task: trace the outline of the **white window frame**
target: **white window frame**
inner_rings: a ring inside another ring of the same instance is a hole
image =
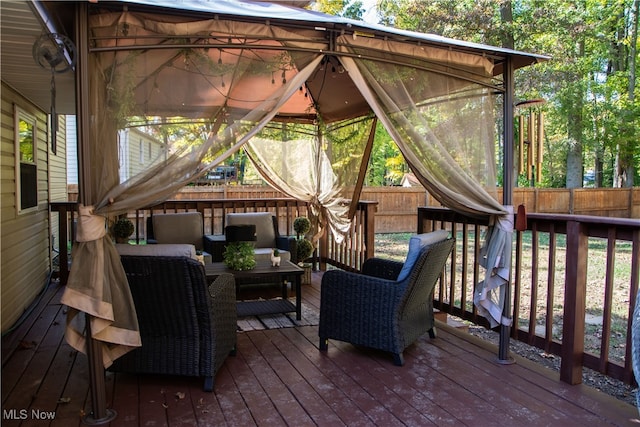
[[[38,139],[37,120],[35,116],[14,103],[14,132],[15,154],[15,176],[16,188],[15,192],[16,204],[16,209],[18,214],[22,214],[37,211],[38,207],[38,169],[37,165],[38,161]],[[22,169],[22,165],[29,166],[35,169],[35,205],[23,207],[22,192],[22,186],[23,184],[21,175]],[[33,160],[25,160],[21,158],[22,153],[20,143],[20,121],[30,123],[32,127]]]

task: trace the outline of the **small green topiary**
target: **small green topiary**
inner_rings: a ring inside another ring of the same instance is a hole
[[[294,220],[293,225],[294,231],[296,232],[297,246],[297,250],[296,257],[299,262],[302,262],[309,258],[313,252],[314,249],[312,244],[305,236],[311,229],[311,223],[309,219],[305,217],[299,217]]]
[[[122,217],[117,219],[115,223],[111,226],[111,231],[113,235],[116,239],[116,241],[127,241],[129,237],[135,231],[134,224],[130,220],[125,217]]]
[[[298,240],[311,230],[311,223],[309,219],[305,217],[298,217],[294,220],[293,224],[293,228],[296,233]]]
[[[312,243],[308,240],[303,238],[297,241],[297,258],[299,262],[303,262],[305,260],[310,257],[314,249]]]
[[[227,267],[233,270],[240,271],[255,269],[256,264],[253,244],[249,242],[232,242],[227,244],[223,256],[224,262]]]

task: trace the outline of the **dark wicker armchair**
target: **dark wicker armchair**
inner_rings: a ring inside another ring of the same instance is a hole
[[[397,280],[403,268],[403,263],[394,261],[372,258],[364,261],[362,274],[336,270],[328,271],[323,275],[321,286],[321,300],[319,330],[320,350],[327,351],[329,338],[391,352],[396,365],[400,366],[404,365],[403,350],[427,331],[435,339],[433,307],[433,290],[454,245],[454,240],[445,233],[443,239],[417,250],[412,267],[403,273],[404,278]]]
[[[138,318],[142,342],[142,346],[117,359],[109,369],[121,372],[178,375],[204,377],[204,391],[212,391],[216,373],[228,355],[235,352],[237,319],[234,276],[229,274],[221,275],[208,287],[203,264],[187,257],[163,256],[122,256],[121,260],[128,279]]]

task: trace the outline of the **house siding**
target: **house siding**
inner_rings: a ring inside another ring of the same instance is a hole
[[[78,184],[78,168],[77,145],[77,129],[76,116],[68,115],[65,118],[66,143],[67,175],[67,184]]]
[[[166,160],[167,154],[164,143],[156,139],[152,136],[134,128],[123,129],[118,132],[119,162],[119,174],[120,182],[124,182],[137,174],[142,172],[161,161]],[[78,185],[78,171],[76,125],[76,116],[66,116],[67,178],[68,185]]]
[[[49,156],[50,160],[49,175],[49,181],[50,201],[67,201],[67,168],[66,164],[67,160],[66,146],[65,142],[66,138],[66,121],[65,116],[60,116],[58,119],[58,128],[56,140],[57,152],[54,154],[50,152]]]
[[[38,109],[8,86],[2,82],[1,92],[0,167],[0,200],[1,204],[0,219],[1,230],[0,235],[0,285],[2,310],[1,317],[2,333],[11,328],[40,292],[46,284],[50,271],[50,228],[48,208],[49,194],[49,147],[47,142],[49,133],[46,113]],[[21,214],[17,211],[14,129],[14,103],[36,118],[38,197],[37,208]]]
[[[56,155],[50,149],[49,158],[49,198],[50,202],[62,202],[68,200],[67,181],[67,148],[65,143],[67,134],[66,123],[66,116],[62,115],[58,117],[58,129],[56,133]],[[59,213],[51,211],[50,216],[51,236],[50,259],[56,259],[60,239],[59,232]]]
[[[120,181],[123,182],[142,172],[166,158],[166,152],[164,144],[150,135],[133,128],[120,131],[118,135],[119,143],[119,151],[120,163],[119,167]]]

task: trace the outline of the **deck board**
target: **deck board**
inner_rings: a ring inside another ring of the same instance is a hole
[[[493,345],[438,322],[438,338],[430,339],[426,334],[405,351],[405,367],[393,366],[391,355],[330,340],[328,352],[318,351],[317,325],[238,332],[238,354],[228,358],[215,379],[214,393],[203,392],[200,378],[106,373],[106,391],[108,406],[117,412],[117,418],[109,424],[114,427],[153,426],[342,426],[511,426],[614,426],[639,425],[637,408],[583,385],[571,386],[560,381],[558,373],[517,356],[515,365],[496,364],[497,349]],[[59,304],[60,288],[47,290],[28,319],[3,338],[2,395],[4,413],[17,415],[22,410],[55,411],[55,421],[12,419],[4,415],[2,426],[81,426],[81,415],[91,410],[86,356],[73,350],[63,339],[65,308]],[[312,285],[303,285],[303,304],[316,311],[320,301],[320,274],[314,272]]]
[[[399,419],[383,407],[369,389],[371,383],[366,387],[350,374],[350,365],[338,363],[317,349],[317,329],[313,328],[296,331],[282,331],[298,348],[303,348],[306,357],[317,369],[329,378],[335,387],[366,415],[354,425],[370,425],[374,424],[387,425],[396,425]],[[377,388],[380,384],[373,384]]]
[[[137,377],[130,375],[119,375],[113,384],[113,398],[111,408],[117,408],[118,425],[122,427],[130,427],[138,426],[139,418],[138,381]],[[107,375],[115,376],[112,373]]]
[[[554,410],[547,416],[553,419],[555,411],[561,411],[565,416],[570,415],[577,425],[592,425],[601,421],[595,414],[606,417],[613,416],[621,404],[624,408],[629,406],[615,399],[602,401],[599,397],[593,400],[592,396],[595,390],[585,385],[570,386],[558,381],[557,374],[529,360],[516,356],[517,363],[505,366],[495,363],[495,353],[487,352],[467,351],[459,357],[461,361],[467,362],[465,366],[472,366],[485,372],[492,378],[501,378],[510,385],[509,391],[512,398],[519,397],[525,400],[528,406],[538,403],[543,403]],[[475,348],[463,337],[457,337],[454,332],[443,338],[471,350]],[[576,412],[576,405],[589,410]],[[465,364],[457,364],[456,368],[464,368]]]
[[[262,353],[248,334],[242,334],[239,336],[238,351],[239,355],[244,358],[248,369],[255,379],[255,390],[269,399],[274,408],[273,412],[279,416],[281,420],[273,420],[274,425],[282,425],[285,419],[295,419],[299,420],[300,425],[312,425],[311,420],[306,413],[303,408],[296,400],[292,393],[282,381],[276,372],[271,369],[264,369],[267,362]]]
[[[316,394],[330,409],[335,415],[336,420],[334,425],[341,423],[351,426],[358,425],[363,420],[367,418],[366,412],[361,410],[351,399],[350,395],[344,390],[334,384],[331,378],[308,358],[308,348],[315,348],[310,342],[295,329],[287,329],[270,337],[274,345],[278,348],[291,349],[285,353],[286,358],[306,383],[310,384]]]

